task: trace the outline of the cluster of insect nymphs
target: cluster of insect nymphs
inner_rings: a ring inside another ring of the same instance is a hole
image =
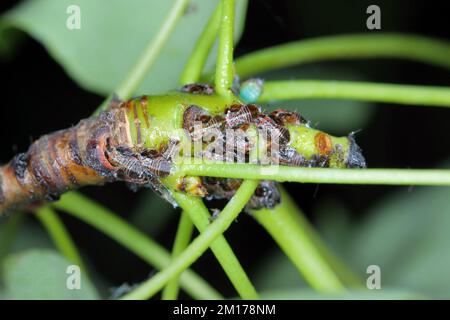
[[[113,101],[112,106],[98,116],[83,120],[76,126],[44,136],[34,142],[27,153],[16,156],[8,165],[0,167],[0,210],[5,211],[11,207],[41,200],[53,200],[66,191],[87,185],[116,181],[125,181],[133,189],[147,186],[176,207],[172,194],[161,180],[173,173],[181,144],[179,138],[172,137],[156,149],[148,149],[142,142],[141,126],[150,127],[146,96],[126,101]],[[207,109],[197,105],[187,105],[183,112],[182,128],[194,145],[200,145],[200,156],[194,152],[194,157],[209,160],[243,163],[274,164],[303,167],[326,167],[338,165],[350,168],[365,167],[365,161],[351,134],[348,138],[348,148],[345,152],[341,144],[332,142],[332,137],[320,131],[314,131],[313,141],[305,141],[301,143],[314,143],[314,154],[303,154],[291,139],[299,128],[310,130],[310,124],[299,113],[281,109],[266,113],[255,103],[262,90],[262,79],[252,79],[234,87],[233,92],[240,99],[222,112],[211,114]],[[203,177],[181,177],[173,189],[209,199],[230,199],[242,183],[242,179]],[[274,208],[280,201],[280,193],[274,181],[262,181],[247,205],[246,209]],[[215,89],[207,84],[188,84],[179,90],[185,94],[200,95],[215,95]],[[131,142],[129,124],[134,121],[137,133],[137,143]],[[144,114],[144,124],[137,116],[139,107]],[[218,145],[225,153],[215,150]],[[128,119],[130,111],[135,116]],[[233,132],[233,137],[229,138],[229,132]]]
[[[241,102],[229,106],[223,113],[211,114],[200,106],[190,104],[183,113],[183,128],[190,138],[191,142],[202,144],[201,153],[193,156],[208,160],[234,162],[254,162],[255,158],[250,159],[256,149],[264,149],[264,159],[256,155],[256,161],[260,164],[277,164],[289,166],[310,167],[328,167],[330,163],[330,155],[338,155],[344,163],[343,150],[339,150],[340,145],[332,146],[331,138],[327,134],[319,132],[315,138],[320,152],[309,157],[305,157],[289,144],[291,139],[288,125],[301,125],[309,128],[311,124],[297,112],[282,109],[278,109],[268,114],[263,112],[260,106],[255,103],[262,90],[262,79],[251,79],[233,88],[235,95],[239,97]],[[175,155],[179,154],[179,140],[171,139],[158,150],[151,150],[144,148],[140,150],[117,146],[107,149],[108,162],[116,168],[116,176],[121,180],[125,181],[134,189],[143,186],[152,188],[155,192],[175,206],[177,206],[169,190],[159,180],[171,174]],[[176,186],[177,190],[209,199],[230,199],[242,183],[242,179],[205,177],[183,177]],[[280,193],[276,183],[272,181],[261,181],[254,194],[247,205],[246,210],[275,207],[280,201]],[[179,89],[180,92],[191,94],[211,95],[215,93],[214,88],[207,84],[188,84]],[[360,167],[365,165],[359,149],[355,143],[351,143],[351,148],[346,166]],[[257,129],[257,135],[264,138],[263,144],[255,148],[255,141],[245,133]],[[134,108],[126,104],[138,102],[142,105],[146,105],[146,96],[141,98],[122,102],[119,107]],[[214,147],[220,146],[220,150],[227,150],[224,160],[224,153],[209,150],[212,141]],[[244,132],[244,136],[234,135],[232,139],[227,135],[231,132]],[[352,161],[351,154],[355,157]]]
[[[266,154],[271,155],[273,160],[282,165],[309,167],[327,166],[328,156],[316,155],[309,159],[304,157],[288,144],[290,140],[290,134],[285,125],[289,124],[310,126],[309,122],[296,112],[280,109],[276,110],[269,114],[263,113],[260,106],[252,103],[260,94],[262,83],[261,79],[252,79],[242,85],[237,93],[246,104],[238,104],[228,107],[222,115],[210,115],[201,107],[192,105],[185,111],[183,127],[190,135],[192,142],[209,136],[213,131],[214,139],[219,139],[225,150],[227,141],[226,129],[247,131],[252,126],[266,138]],[[205,189],[205,193],[209,199],[228,199],[232,197],[237,189],[243,183],[241,179],[203,177],[201,187]],[[247,209],[274,208],[280,201],[280,193],[275,182],[271,181],[261,181],[255,193],[247,205]],[[251,141],[247,138],[233,142],[233,161],[242,161],[242,151],[244,157],[244,161],[248,162],[252,148]],[[206,84],[190,84],[180,88],[182,92],[193,94],[214,94],[214,88]],[[210,160],[215,160],[214,153],[204,152],[203,157]],[[198,130],[198,123],[202,124]],[[276,154],[272,150],[277,150]]]

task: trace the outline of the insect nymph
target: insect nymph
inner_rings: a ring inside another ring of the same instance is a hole
[[[280,109],[268,114],[264,113],[259,105],[243,103],[238,97],[231,99],[218,96],[210,85],[192,84],[164,96],[144,96],[121,102],[115,102],[97,117],[93,117],[83,120],[76,126],[44,136],[34,142],[26,153],[19,154],[8,164],[0,168],[0,212],[38,201],[57,199],[64,192],[87,185],[99,185],[113,181],[125,181],[134,189],[141,187],[150,187],[175,206],[170,192],[176,191],[209,198],[230,198],[242,182],[238,179],[205,178],[180,176],[174,181],[168,182],[176,167],[175,159],[178,155],[196,157],[201,156],[209,160],[216,160],[207,150],[208,146],[204,138],[214,132],[213,144],[227,150],[228,159],[248,161],[252,158],[256,144],[259,150],[253,160],[262,165],[260,151],[276,150],[268,153],[270,160],[275,160],[282,165],[296,166],[351,167],[365,167],[364,159],[352,136],[337,138],[312,128],[298,113]],[[275,183],[263,180],[248,205],[250,209],[275,206],[279,201],[279,194]],[[228,130],[235,130],[248,135],[235,141],[230,141]],[[195,143],[200,145],[200,153],[191,155],[190,148]],[[253,140],[251,132],[261,132],[266,139]],[[195,129],[200,123],[200,131]]]

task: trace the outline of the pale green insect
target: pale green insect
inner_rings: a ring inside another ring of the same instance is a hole
[[[263,80],[258,78],[253,78],[255,79],[249,79],[243,82],[240,87],[239,92],[239,96],[243,102],[248,103],[256,103],[258,99],[261,95],[263,91],[263,84],[264,84]]]

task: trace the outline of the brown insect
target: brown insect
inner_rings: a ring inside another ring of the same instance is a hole
[[[234,105],[229,108],[225,111],[225,119],[227,127],[235,129],[252,123],[254,119],[261,113],[261,108],[253,104],[248,105]]]
[[[274,208],[278,204],[279,204],[281,200],[281,196],[276,182],[272,181],[261,181],[255,191],[254,195],[250,199],[246,206],[247,210],[256,210],[264,208],[268,208],[270,209]]]
[[[299,113],[283,109],[277,109],[272,112],[269,116],[271,118],[279,125],[294,124],[292,125],[308,124],[309,122],[299,114]]]
[[[57,199],[63,192],[87,185],[99,185],[114,181],[124,181],[134,190],[143,187],[149,187],[171,203],[176,205],[169,190],[159,180],[171,174],[179,144],[178,140],[170,139],[155,149],[147,149],[142,143],[146,137],[144,128],[150,128],[150,118],[148,112],[148,97],[144,96],[123,102],[114,98],[109,109],[97,116],[80,121],[76,126],[44,136],[34,142],[26,153],[17,154],[8,164],[0,167],[0,213],[38,201]],[[264,134],[267,150],[278,150],[269,157],[277,157],[283,165],[314,167],[330,165],[330,157],[347,167],[365,167],[365,162],[360,150],[354,141],[353,135],[349,135],[349,151],[344,155],[338,144],[333,147],[331,139],[326,133],[318,133],[313,140],[318,152],[307,159],[289,146],[290,134],[285,125],[308,125],[307,121],[297,113],[279,109],[268,115],[264,114],[259,106],[252,104],[234,104],[220,114],[211,114],[201,107],[194,105],[188,106],[184,112],[182,126],[193,141],[198,141],[202,138],[201,151],[204,156],[208,147],[203,139],[204,136],[213,135],[213,142],[227,152],[226,158],[240,162],[249,161],[254,142],[251,136],[238,136],[230,142],[228,131],[238,131],[250,134],[248,128],[255,128]],[[193,195],[204,196],[211,198],[231,198],[242,183],[240,179],[197,178],[193,180],[187,177],[176,186]],[[279,193],[274,182],[262,181],[247,207],[249,209],[275,206],[279,201]],[[192,94],[214,94],[214,88],[206,84],[192,84],[182,87],[180,91]],[[132,139],[130,124],[134,125],[137,135]],[[199,123],[200,132],[194,132]],[[141,113],[144,115],[142,119],[137,115]],[[258,151],[258,162],[261,156]],[[209,159],[215,159],[213,154]]]
[[[190,135],[193,141],[198,141],[203,139],[203,137],[207,136],[214,130],[218,130],[223,131],[225,123],[224,117],[220,115],[212,116],[206,113],[204,110],[197,106],[191,104],[185,111],[183,117],[183,129],[187,131]]]
[[[288,130],[284,127],[280,125],[276,124],[274,120],[266,115],[260,114],[254,121],[259,130],[261,130],[267,137],[271,141],[278,142],[278,144],[284,144],[288,143],[290,139],[290,135]]]
[[[194,84],[189,84],[185,85],[178,90],[182,92],[193,94],[200,94],[211,95],[215,93],[214,87],[208,84],[196,83],[192,83]]]
[[[256,189],[254,194],[249,201],[246,207],[247,210],[256,210],[264,208],[272,208],[281,202],[281,196],[277,186],[277,183],[272,181],[261,181]],[[203,185],[208,192],[208,199],[230,199],[242,183],[242,179],[232,179],[228,178],[224,179],[207,177],[202,178]]]

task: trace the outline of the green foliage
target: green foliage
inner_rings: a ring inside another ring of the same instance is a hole
[[[6,259],[3,265],[5,289],[4,296],[8,299],[98,299],[99,297],[94,287],[81,271],[81,289],[77,289],[71,290],[66,287],[66,280],[71,275],[66,273],[67,267],[73,264],[56,252],[52,250],[33,249],[19,253],[13,254]]]
[[[258,266],[255,277],[255,284],[262,292],[275,291],[286,291],[297,290],[301,288],[305,289],[307,285],[305,281],[296,268],[288,258],[287,256],[277,249],[268,251],[268,252],[262,263]]]
[[[450,241],[450,213],[449,188],[420,188],[409,190],[405,188],[400,189],[393,196],[388,196],[372,208],[367,218],[361,221],[352,221],[345,206],[340,199],[326,199],[317,207],[319,228],[329,246],[365,280],[368,276],[365,269],[370,265],[378,265],[381,269],[382,290],[361,290],[353,292],[348,296],[339,294],[339,299],[353,298],[362,299],[381,299],[437,298],[444,299],[450,296],[450,275],[450,254],[447,245]],[[271,251],[259,268],[255,280],[256,286],[261,289],[263,298],[313,299],[327,299],[327,296],[315,294],[306,289],[306,284],[290,261],[278,251]]]
[[[143,190],[140,194],[138,201],[132,206],[131,213],[130,222],[146,233],[152,236],[156,236],[162,231],[169,221],[175,217],[176,215],[175,209],[166,201],[157,195],[151,190]]]
[[[35,248],[46,249],[53,248],[54,246],[48,234],[40,226],[30,219],[26,219],[26,216],[21,217],[21,221],[18,230],[14,230],[13,234],[11,234],[10,228],[16,228],[15,223],[12,216],[0,221],[0,245],[3,250],[1,252],[1,256],[7,253],[16,252],[20,252],[31,247]],[[3,248],[6,242],[8,242],[8,248]],[[10,239],[3,239],[9,234]]]
[[[82,88],[104,95],[108,95],[115,90],[136,62],[146,45],[155,35],[172,5],[172,1],[148,0],[109,0],[106,7],[104,1],[78,0],[45,0],[41,1],[26,1],[6,14],[1,20],[4,24],[24,31],[44,45],[50,54]],[[216,1],[192,0],[190,6],[158,58],[152,69],[140,87],[137,93],[159,93],[173,89],[177,86],[179,76],[194,46],[196,40],[217,4]],[[69,16],[66,12],[68,5],[78,5],[81,10],[81,30],[72,30],[66,29],[66,20]],[[238,0],[236,4],[236,27],[235,39],[239,39],[245,18],[247,0]],[[217,51],[215,48],[210,55],[209,66],[213,63]],[[6,27],[0,30],[7,31]]]
[[[448,298],[450,294],[450,252],[447,247],[450,240],[450,211],[449,188],[429,188],[410,189],[403,188],[374,206],[370,211],[367,218],[360,222],[353,222],[345,218],[345,209],[341,209],[339,214],[339,205],[321,209],[320,224],[330,246],[361,275],[367,277],[366,268],[370,265],[379,265],[381,269],[382,283],[382,288],[400,288],[419,293],[432,298]],[[334,225],[337,220],[341,222]]]
[[[386,290],[380,291],[372,290],[374,291],[366,290],[352,290],[340,295],[326,295],[320,294],[310,289],[299,289],[295,290],[286,290],[278,291],[276,290],[263,292],[261,295],[263,299],[286,300],[358,300],[411,300],[424,299],[424,297],[418,294],[399,290]]]
[[[356,223],[349,220],[345,210],[338,199],[321,208],[320,227],[330,246],[365,279],[367,266],[374,264],[382,268],[382,291],[351,290],[332,295],[318,294],[308,289],[298,271],[284,255],[270,253],[266,262],[260,265],[256,279],[256,287],[263,289],[262,298],[279,299],[380,299],[447,298],[450,294],[450,252],[445,245],[450,242],[450,206],[447,188],[404,190],[378,204],[371,211],[368,219]],[[109,0],[107,9],[104,2],[83,0],[27,0],[0,19],[0,54],[10,54],[18,38],[17,30],[24,31],[42,44],[50,54],[82,88],[108,96],[126,77],[150,41],[154,39],[172,5],[172,1],[142,0]],[[223,233],[234,220],[256,188],[256,182],[247,180],[214,223],[204,226],[200,236],[173,260],[164,249],[104,208],[76,194],[67,194],[54,207],[73,214],[111,237],[161,271],[125,298],[148,298],[182,273],[180,284],[193,297],[221,298],[220,294],[202,279],[187,268],[212,244],[217,243]],[[0,298],[43,299],[98,299],[99,295],[88,279],[82,278],[82,290],[68,290],[65,285],[68,275],[65,270],[71,263],[55,251],[48,249],[19,250],[26,248],[52,247],[47,236],[26,222],[18,235],[9,223],[0,225],[0,235],[7,234],[10,239],[0,239],[11,246],[0,247],[0,259],[10,252],[1,262],[4,289],[0,294]],[[365,57],[369,55],[406,57],[448,67],[448,45],[425,39],[396,35],[377,42],[365,37],[351,36],[331,39],[335,49],[331,50],[326,39],[318,41],[322,56],[316,54],[314,42],[295,44],[288,50],[294,50],[299,63],[316,59],[345,56],[351,49]],[[192,0],[189,7],[137,92],[149,94],[170,90],[177,86],[178,78],[194,47],[196,41],[218,1]],[[318,101],[288,101],[275,107],[298,109],[319,128],[341,133],[366,127],[374,108],[365,102]],[[305,261],[295,248],[310,243],[307,255],[322,258],[324,268],[331,265],[315,237],[295,227],[295,219],[286,219],[286,212],[276,217],[283,227],[271,232],[281,248],[297,261]],[[415,170],[398,170],[394,178],[391,171],[366,170],[365,181],[359,172],[338,172],[342,175],[333,177],[338,171],[328,171],[322,175],[322,182],[374,183],[378,171],[379,182],[395,184],[421,181]],[[161,201],[144,194],[143,201],[136,206],[132,219],[143,229],[153,234],[166,222],[172,209]],[[307,68],[302,67],[265,74],[265,79],[327,79],[362,80],[353,70]],[[232,78],[232,47],[225,41],[219,59],[215,83],[224,85],[220,91],[227,94]],[[269,50],[259,54],[261,59],[255,70],[271,70],[271,61],[274,54],[282,63],[277,66],[289,66],[295,63],[282,47],[277,54]],[[70,4],[81,7],[81,30],[66,29],[67,8]],[[237,0],[234,40],[238,39],[242,31],[247,1]],[[448,171],[424,171],[420,174],[433,176],[421,183],[449,184],[450,178]],[[242,269],[230,268],[229,278],[242,287],[246,282],[235,278],[246,276]],[[216,248],[222,264],[229,262],[233,252],[223,246]],[[318,268],[308,266],[301,268],[304,276],[311,273],[320,280],[324,274]],[[318,182],[301,176],[301,171],[286,171],[285,175],[303,182]],[[231,26],[233,22],[231,17],[230,24],[220,30],[220,38],[232,41]],[[210,54],[205,68],[211,69],[217,56],[217,44]],[[251,64],[254,57],[244,60],[244,76],[249,76],[253,68]],[[248,284],[241,297],[258,297],[252,285]],[[252,171],[241,171],[239,178],[255,178]],[[297,242],[290,243],[284,235],[287,230]],[[421,44],[418,51],[410,50],[410,43]],[[231,2],[226,2],[229,17],[233,16]],[[234,169],[218,168],[228,174]],[[271,110],[276,105],[268,103],[266,107]],[[292,208],[293,216],[302,214]],[[355,47],[342,45],[343,40]],[[337,275],[336,270],[330,270],[332,276]],[[401,41],[398,52],[395,44]],[[209,164],[205,169],[215,169]]]
[[[372,103],[361,101],[351,101],[323,100],[319,99],[317,100],[301,100],[277,101],[265,104],[268,110],[276,109],[281,107],[286,109],[299,111],[304,117],[312,122],[313,127],[335,134],[348,134],[349,131],[365,128],[374,113],[375,109]],[[355,70],[342,68],[335,66],[326,68],[319,66],[302,66],[292,68],[269,72],[263,75],[264,80],[301,79],[318,80],[330,79],[335,80],[346,80],[363,81],[367,79]]]

